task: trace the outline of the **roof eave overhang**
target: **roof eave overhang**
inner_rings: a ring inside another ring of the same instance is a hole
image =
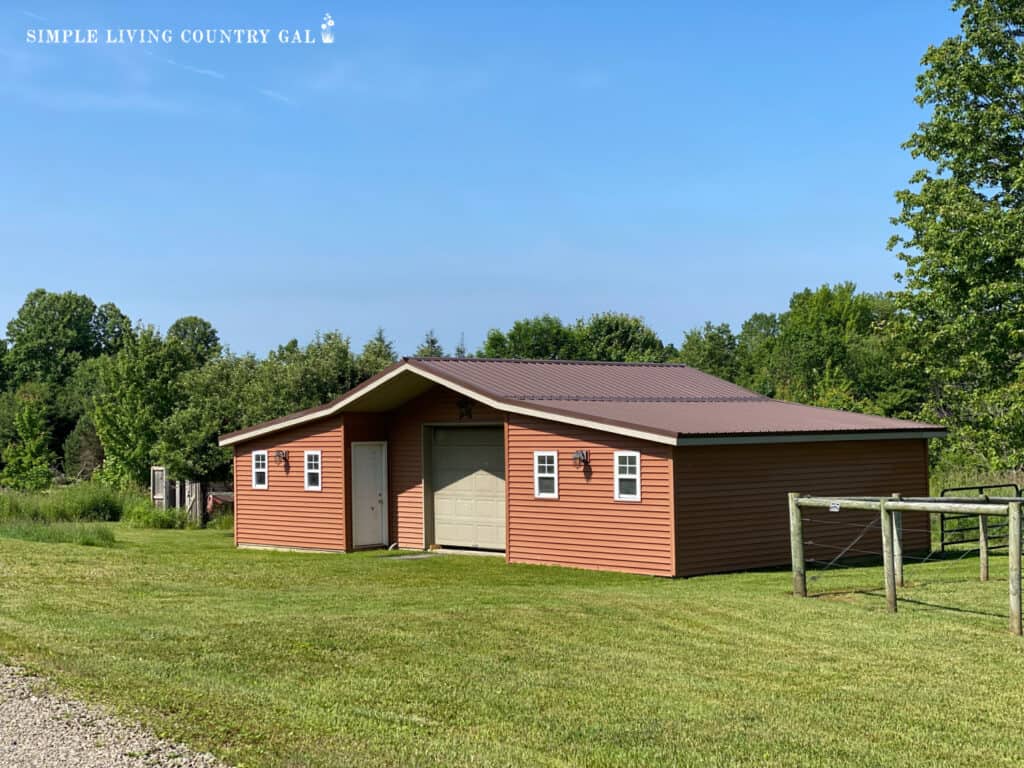
[[[335,415],[376,389],[402,374],[410,372],[498,410],[601,431],[672,446],[729,445],[768,443],[814,442],[830,442],[852,440],[920,439],[946,437],[946,431],[941,429],[915,429],[876,431],[837,431],[810,433],[767,433],[732,435],[681,435],[677,433],[646,430],[617,422],[586,418],[566,413],[557,409],[495,397],[479,390],[417,366],[414,361],[404,360],[374,378],[355,388],[346,395],[321,409],[303,413],[271,423],[224,435],[219,438],[218,444],[223,447],[235,445]]]
[[[332,416],[367,393],[397,376],[410,368],[407,362],[403,362],[384,372],[366,386],[360,386],[353,389],[348,394],[319,410],[297,414],[292,418],[286,418],[260,426],[223,435],[218,440],[218,445],[225,447],[252,440],[259,437]]]
[[[425,378],[491,407],[501,411],[540,418],[563,423],[670,445],[676,445],[677,434],[673,433],[644,430],[618,423],[583,418],[565,413],[556,409],[525,404],[520,401],[513,401],[494,397],[429,371],[410,365],[411,369]]]
[[[699,446],[826,442],[882,440],[929,439],[946,437],[947,431],[943,429],[903,429],[899,430],[869,431],[842,431],[786,433],[774,433],[731,435],[680,436],[676,441],[676,446]]]
[[[334,415],[357,402],[363,396],[405,372],[412,372],[424,378],[500,411],[525,415],[669,445],[677,445],[677,433],[649,431],[618,423],[583,418],[545,407],[538,407],[495,397],[415,365],[412,361],[404,361],[381,375],[368,386],[356,388],[347,395],[320,410],[301,414],[267,425],[224,435],[219,438],[218,444],[223,447],[231,446]]]

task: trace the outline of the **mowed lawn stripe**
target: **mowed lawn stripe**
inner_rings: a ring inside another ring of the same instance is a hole
[[[879,568],[831,571],[810,584],[812,591],[843,593],[805,600],[790,597],[788,572],[764,572],[676,580],[503,563],[502,559],[455,556],[396,561],[392,552],[328,555],[234,550],[227,532],[118,529],[113,549],[0,539],[0,652],[66,687],[227,761],[251,766],[452,765],[1017,765],[1024,645],[1006,632],[1006,558],[993,558],[993,582],[978,584],[975,559],[909,566],[899,615],[886,615]]]

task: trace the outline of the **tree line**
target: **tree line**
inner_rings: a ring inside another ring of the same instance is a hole
[[[293,340],[261,356],[235,354],[222,346],[217,330],[205,319],[193,316],[179,318],[163,334],[151,325],[134,324],[113,304],[96,305],[87,295],[39,290],[31,292],[7,328],[7,338],[0,348],[0,485],[23,489],[44,488],[56,478],[74,479],[93,477],[118,486],[145,484],[151,464],[164,465],[175,478],[220,479],[230,475],[231,450],[217,447],[217,435],[331,400],[398,360],[395,345],[381,329],[356,353],[349,338],[338,331],[318,333],[304,346]],[[609,311],[567,324],[553,315],[524,318],[505,330],[491,329],[475,357],[686,363],[768,395],[876,413],[910,415],[920,408],[924,390],[897,365],[898,349],[885,341],[896,306],[888,296],[857,293],[851,283],[795,293],[786,313],[754,314],[735,335],[727,324],[707,324],[684,334],[678,347],[664,341],[639,317]],[[446,350],[431,329],[413,355],[442,357]],[[469,355],[461,341],[451,352],[457,357]]]
[[[339,331],[319,332],[304,346],[293,340],[261,356],[236,354],[222,346],[217,330],[205,319],[193,316],[179,318],[163,333],[150,324],[133,324],[115,304],[96,305],[90,297],[75,292],[55,293],[38,288],[27,296],[0,342],[0,486],[25,490],[43,489],[56,479],[95,478],[117,486],[145,484],[151,464],[164,465],[174,478],[219,479],[229,475],[231,452],[216,445],[219,434],[329,401],[398,360],[395,347],[382,328],[356,353],[349,338]],[[675,354],[639,318],[607,313],[567,328],[551,316],[518,322],[506,333],[492,331],[477,355],[496,356],[630,360],[666,360]],[[446,353],[432,329],[413,353],[419,356],[441,356]],[[452,351],[457,356],[468,355],[462,341]]]

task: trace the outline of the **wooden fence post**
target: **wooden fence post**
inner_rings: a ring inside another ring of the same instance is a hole
[[[989,542],[988,519],[988,515],[979,515],[978,519],[979,529],[979,580],[986,583],[989,579]]]
[[[893,525],[893,544],[895,583],[896,587],[904,587],[904,582],[902,520],[902,511],[892,511]],[[900,500],[900,494],[893,493],[891,497],[895,500]]]
[[[793,582],[793,594],[800,597],[806,597],[807,593],[806,588],[805,559],[803,537],[802,514],[797,501],[800,495],[799,493],[788,493],[788,499],[790,522],[791,554]]]
[[[883,555],[887,609],[890,613],[895,613],[897,609],[896,588],[896,581],[894,564],[893,527],[892,513],[886,507],[885,499],[881,499],[880,504],[880,516],[882,531]]]
[[[1009,624],[1011,633],[1020,637],[1022,633],[1021,604],[1021,505],[1018,501],[1008,503],[1009,521]]]

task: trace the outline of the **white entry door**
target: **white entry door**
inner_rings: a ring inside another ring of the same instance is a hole
[[[353,442],[351,446],[352,458],[352,531],[354,547],[364,547],[381,546],[387,544],[387,495],[386,442]]]

